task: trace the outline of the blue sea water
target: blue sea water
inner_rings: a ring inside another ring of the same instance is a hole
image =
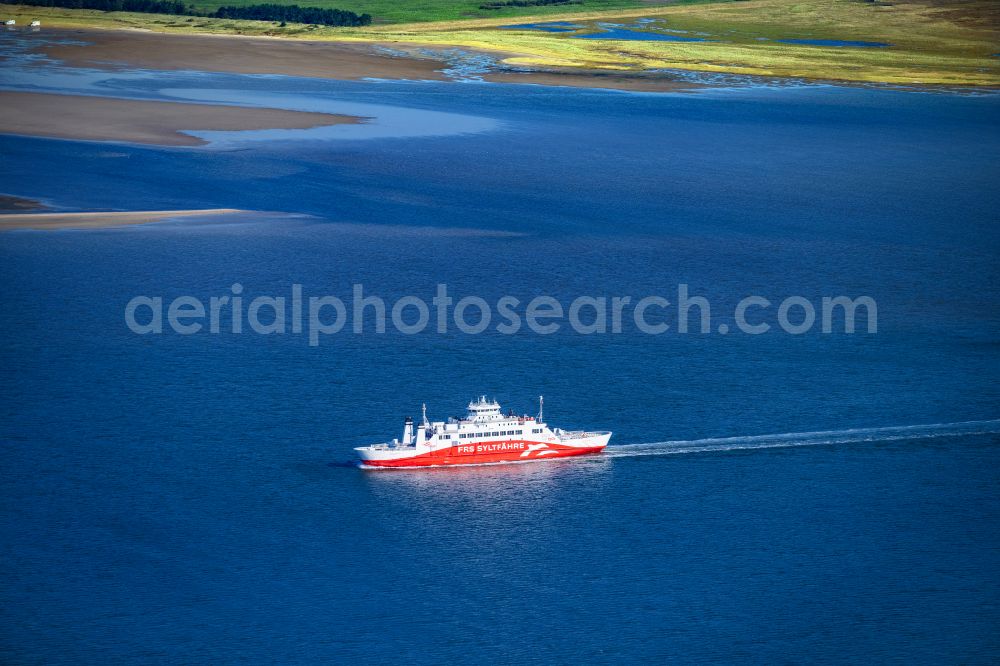
[[[305,132],[205,133],[214,143],[194,150],[0,136],[0,189],[72,209],[236,208],[281,212],[228,223],[197,221],[91,231],[11,232],[0,235],[0,445],[2,449],[0,655],[8,663],[387,663],[845,662],[988,663],[996,660],[1000,553],[1000,295],[997,97],[822,86],[755,87],[649,95],[527,86],[407,82],[342,82],[199,74],[9,70],[4,86],[144,98],[279,104],[289,108],[365,110],[370,127]],[[440,282],[455,296],[558,297],[675,294],[679,282],[712,302],[712,333],[645,335],[628,325],[621,334],[463,334],[337,333],[311,348],[304,335],[135,335],[126,328],[122,310],[135,295],[226,295],[237,281],[247,296],[304,293],[349,298],[354,283],[390,302],[408,293],[430,300]],[[542,393],[551,424],[614,430],[613,448],[604,456],[557,463],[367,473],[350,465],[352,447],[398,435],[404,415],[449,416],[480,392],[522,412]],[[871,295],[878,303],[878,333],[719,334],[737,300],[752,293],[770,298]]]
[[[500,29],[523,30],[533,30],[547,32],[574,32],[583,26],[565,21],[553,21],[551,22],[535,23],[517,24],[513,25],[501,26]]]
[[[701,37],[686,37],[675,34],[665,34],[666,32],[683,33],[688,31],[669,30],[660,28],[649,29],[658,20],[637,19],[632,27],[628,27],[623,24],[615,24],[603,22],[595,22],[573,23],[561,21],[538,23],[532,23],[501,26],[501,29],[520,30],[528,30],[557,33],[577,32],[583,29],[596,29],[597,32],[570,35],[572,38],[641,41],[667,41],[690,42],[707,41]]]
[[[640,41],[663,41],[692,42],[705,41],[705,39],[700,37],[687,37],[679,35],[665,33],[645,30],[635,30],[622,27],[617,27],[613,28],[606,28],[600,32],[575,35],[572,37],[583,39],[600,39],[617,40]]]

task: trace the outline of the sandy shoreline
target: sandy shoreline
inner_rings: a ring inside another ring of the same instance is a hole
[[[445,80],[446,76],[438,70],[446,66],[442,61],[423,58],[396,57],[379,53],[369,44],[357,43],[296,40],[228,35],[202,35],[143,32],[131,30],[84,30],[56,29],[46,31],[46,38],[74,39],[88,44],[59,44],[41,40],[33,51],[61,61],[71,67],[119,68],[123,67],[164,70],[189,70],[252,74],[274,74],[316,78],[359,79],[367,77],[392,79]]]
[[[236,209],[201,209],[197,210],[107,212],[74,212],[19,214],[0,214],[0,230],[29,229],[41,230],[52,229],[71,229],[104,228],[143,224],[177,218],[201,216],[221,216],[249,212]]]
[[[251,74],[272,74],[345,80],[371,78],[450,81],[441,70],[449,66],[443,61],[426,55],[426,46],[398,43],[379,44],[355,42],[313,41],[247,36],[142,32],[134,30],[92,30],[59,28],[46,31],[47,40],[39,42],[33,52],[58,60],[71,67],[132,68],[163,70],[188,70]],[[576,68],[554,68],[525,71],[497,71],[484,74],[482,78],[490,82],[549,85],[641,91],[672,91],[699,87],[692,84],[671,79],[660,73],[595,70]],[[379,53],[379,45],[408,55],[396,56]],[[499,60],[514,54],[482,51]],[[59,44],[48,40],[69,39],[87,44]]]
[[[114,141],[171,146],[198,146],[207,142],[183,132],[189,130],[303,129],[320,126],[360,122],[359,117],[273,109],[170,102],[129,100],[101,97],[0,91],[0,133],[84,140]]]
[[[562,86],[578,88],[618,90],[636,92],[670,92],[684,90],[691,90],[704,87],[698,84],[672,79],[662,73],[630,72],[615,72],[568,68],[551,68],[526,72],[502,71],[487,74],[483,78],[489,82],[557,86]]]

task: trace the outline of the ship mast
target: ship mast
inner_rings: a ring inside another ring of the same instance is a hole
[[[539,396],[539,403],[538,422],[543,422],[543,403],[544,401],[543,396]]]

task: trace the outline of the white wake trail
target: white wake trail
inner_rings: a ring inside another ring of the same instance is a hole
[[[667,441],[608,446],[603,452],[603,457],[631,457],[719,451],[810,446],[855,443],[954,437],[972,435],[1000,434],[1000,419],[978,421],[852,429],[702,439]]]

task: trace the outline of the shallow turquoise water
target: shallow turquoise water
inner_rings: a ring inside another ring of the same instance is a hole
[[[682,662],[878,661],[990,663],[997,653],[1000,367],[997,98],[826,87],[755,87],[666,96],[478,84],[343,82],[190,74],[6,73],[6,84],[140,97],[276,103],[291,108],[365,110],[378,119],[368,127],[336,132],[216,134],[206,149],[176,149],[0,137],[2,189],[66,207],[143,209],[232,207],[309,215],[249,217],[237,224],[182,223],[89,232],[9,233],[0,236],[0,440],[3,450],[1,655],[9,663],[250,662]],[[869,295],[879,302],[876,334],[639,334],[578,335],[564,327],[554,335],[341,333],[311,348],[304,335],[135,335],[124,326],[123,307],[134,295],[224,295],[238,281],[248,295],[287,295],[294,282],[310,293],[349,297],[352,283],[391,301],[407,293],[430,299],[441,282],[457,297],[624,295],[673,294],[681,281],[713,301],[712,332],[744,295]],[[433,419],[456,413],[479,392],[527,412],[542,393],[553,425],[614,429],[613,449],[604,457],[558,463],[402,472],[363,472],[351,466],[351,447],[397,435],[403,417],[426,403]]]
[[[675,30],[661,29],[656,24],[660,21],[640,19],[630,26],[600,22],[589,22],[575,23],[560,21],[520,24],[501,26],[501,29],[520,30],[529,30],[556,33],[576,33],[585,29],[598,31],[570,35],[571,38],[646,41],[667,41],[690,42],[707,41],[702,37],[691,37],[678,34],[688,32]]]
[[[707,41],[703,38],[697,37],[687,37],[679,35],[648,31],[636,30],[615,27],[605,29],[600,32],[577,35],[573,35],[574,38],[589,39],[625,40],[644,41],[665,41],[692,42]]]
[[[552,22],[518,24],[505,26],[501,26],[501,29],[528,30],[536,30],[546,32],[572,32],[581,28],[582,26],[573,23],[560,21],[554,21]]]

